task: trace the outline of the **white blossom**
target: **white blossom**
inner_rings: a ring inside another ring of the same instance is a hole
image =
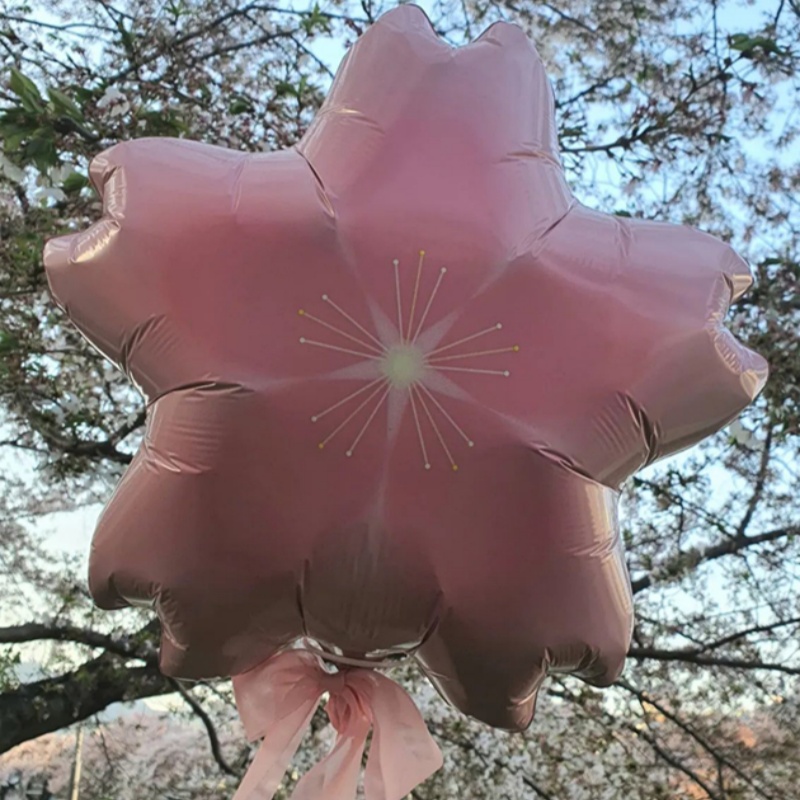
[[[97,106],[100,110],[108,108],[108,114],[112,117],[125,115],[130,109],[130,104],[126,96],[116,87],[110,85],[106,90],[102,98],[98,101]]]
[[[64,182],[75,170],[74,166],[68,162],[60,166],[52,168],[49,173],[50,180],[53,186],[58,186],[64,183]]]
[[[16,183],[21,183],[25,177],[25,172],[6,158],[4,154],[0,153],[0,170],[5,177]]]
[[[55,187],[39,187],[34,193],[34,198],[41,202],[45,202],[50,199],[58,202],[66,199],[66,195],[62,189]]]
[[[754,449],[758,446],[758,440],[753,432],[744,427],[741,421],[737,419],[731,423],[728,430],[733,439],[739,444]]]

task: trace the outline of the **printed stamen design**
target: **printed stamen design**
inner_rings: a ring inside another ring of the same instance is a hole
[[[448,352],[466,343],[502,330],[502,324],[498,323],[457,340],[426,351],[417,344],[434,301],[447,272],[445,267],[440,268],[435,284],[419,318],[415,322],[425,255],[425,251],[420,249],[409,313],[406,320],[403,310],[399,259],[393,260],[398,339],[385,342],[345,311],[326,293],[321,299],[352,328],[349,332],[300,308],[298,314],[348,341],[338,343],[300,337],[300,343],[354,356],[367,361],[377,362],[381,375],[373,380],[366,378],[364,385],[311,417],[311,423],[317,423],[332,412],[360,398],[359,402],[339,424],[317,444],[321,451],[363,411],[368,415],[343,453],[352,458],[356,448],[392,391],[407,393],[419,442],[423,467],[431,470],[430,453],[426,442],[423,423],[426,419],[453,471],[458,471],[458,464],[433,413],[434,409],[456,434],[471,448],[476,444],[454,419],[425,383],[425,376],[435,371],[468,373],[492,376],[510,377],[511,371],[451,364],[466,359],[520,352],[520,345],[483,349],[470,352]]]

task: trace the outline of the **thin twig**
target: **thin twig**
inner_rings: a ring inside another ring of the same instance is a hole
[[[192,710],[201,720],[206,729],[209,740],[212,755],[222,771],[231,776],[240,777],[240,773],[231,767],[226,760],[223,754],[217,733],[212,720],[200,704],[181,684],[177,679],[169,679],[177,691]]]

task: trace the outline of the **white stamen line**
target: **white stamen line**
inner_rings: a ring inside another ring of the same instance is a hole
[[[413,339],[412,344],[415,342],[423,326],[429,310],[437,291],[447,270],[443,267],[440,271],[438,278],[424,311],[420,321]]]
[[[487,374],[498,375],[506,377],[509,377],[511,373],[507,370],[503,371],[499,370],[491,370],[472,368],[468,368],[436,365],[434,369],[445,371],[455,371],[480,374]]]
[[[396,297],[398,316],[398,325],[401,343],[404,343],[403,321],[402,317],[400,288],[399,275],[399,260],[395,259],[393,263],[395,279]]]
[[[458,467],[454,460],[450,451],[447,446],[441,433],[426,404],[421,394],[418,394],[418,398],[439,440],[452,467],[453,471],[457,471]]]
[[[365,328],[342,309],[327,295],[322,295],[323,301],[327,302],[343,316],[376,343],[380,347],[382,352],[384,352],[385,348],[382,342],[379,340]]]
[[[409,337],[412,330],[414,316],[418,294],[422,268],[425,254],[425,250],[420,250],[419,259],[415,283],[408,326]]]
[[[337,408],[366,391],[377,384],[385,381],[387,379],[378,377],[370,383],[353,392],[336,403],[311,417],[311,422],[316,422],[323,417]]]
[[[425,469],[430,469],[431,466],[429,460],[425,445],[422,431],[417,410],[412,387],[409,387],[409,396],[415,423],[424,460],[424,465]]]
[[[309,319],[351,340],[368,349],[377,350],[375,346],[371,344],[351,335],[344,331],[316,317],[302,309],[298,312],[299,315]],[[384,351],[379,351],[377,352],[381,353]]]
[[[430,363],[436,363],[443,361],[467,358],[493,354],[496,354],[510,352],[519,352],[519,346],[515,345],[514,346],[503,348],[448,356],[431,358],[427,359]]]
[[[387,386],[386,390],[376,405],[359,433],[346,453],[348,457],[352,456],[355,449],[358,443],[366,431],[369,425],[372,421],[389,393],[391,386]]]
[[[323,449],[328,442],[366,405],[381,390],[381,386],[379,386],[344,420],[323,440],[319,443],[318,448]],[[383,383],[387,383],[388,381],[384,379]]]
[[[412,381],[401,380],[408,386],[410,403],[425,469],[431,469],[418,403],[427,417],[453,470],[459,469],[449,448],[445,437],[432,412],[432,406],[437,409],[469,447],[476,445],[416,373]],[[345,455],[351,457],[392,390],[393,384],[389,376],[374,379],[310,418],[315,422],[362,395],[367,395],[329,435],[317,444],[321,450],[370,403],[376,401]],[[439,354],[504,327],[501,322],[426,353],[412,351],[409,355],[419,368],[509,377],[510,371],[445,365],[441,362],[520,351],[519,345],[441,356]],[[413,346],[423,331],[430,311],[448,268],[442,267],[419,320],[415,320],[417,303],[420,299],[421,275],[424,264],[425,250],[420,250],[408,320],[404,326],[399,259],[393,259],[399,339],[402,346]],[[302,337],[300,342],[369,360],[383,361],[389,357],[390,349],[379,339],[325,294],[321,298],[371,341],[367,341],[300,309],[299,314],[360,346],[365,352]],[[398,361],[398,367],[405,376],[406,362],[401,360],[403,367]]]
[[[461,339],[454,342],[431,351],[428,355],[434,355],[444,351],[488,333],[502,329],[502,323],[497,323],[496,325]]]
[[[301,336],[299,340],[301,344],[308,344],[348,354],[352,354],[369,359],[380,360],[380,356],[375,355],[368,353],[364,353],[313,340],[305,339],[307,338]]]
[[[469,446],[473,447],[474,443],[455,421],[449,413],[445,410],[441,404],[436,398],[428,389],[424,384],[420,383],[419,386],[436,406],[443,415],[451,424]]]

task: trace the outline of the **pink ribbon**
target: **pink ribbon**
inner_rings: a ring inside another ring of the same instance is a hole
[[[272,800],[324,693],[331,695],[325,709],[338,736],[331,751],[300,780],[290,800],[351,800],[355,798],[362,757],[370,728],[373,732],[364,778],[365,800],[401,800],[414,788],[442,766],[442,754],[428,731],[417,707],[402,687],[382,674],[366,669],[348,669],[332,674],[324,670],[318,657],[302,650],[290,650],[270,658],[260,666],[233,679],[236,701],[249,741],[264,740],[233,800]]]

